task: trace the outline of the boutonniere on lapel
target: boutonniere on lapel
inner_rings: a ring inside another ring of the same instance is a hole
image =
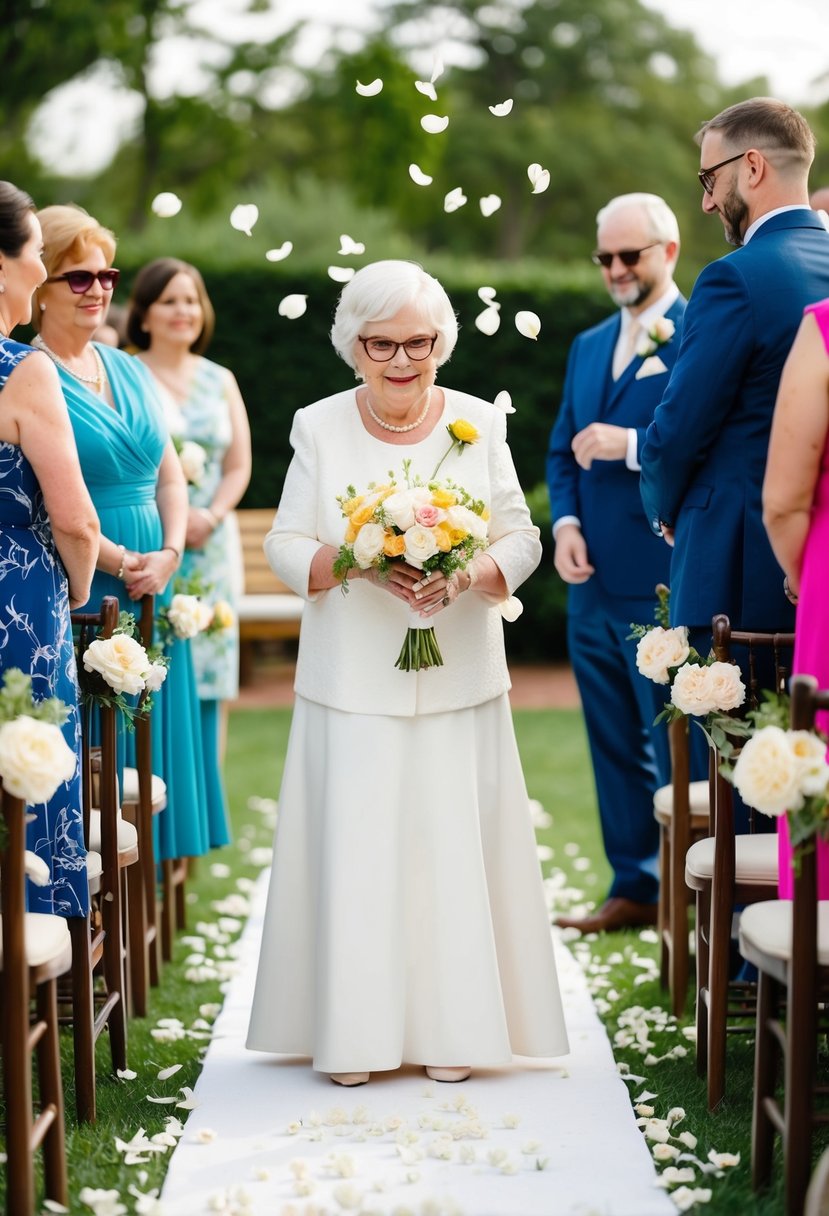
[[[656,319],[643,336],[636,349],[636,355],[645,358],[656,353],[660,347],[670,342],[674,336],[676,328],[674,322],[665,316]]]

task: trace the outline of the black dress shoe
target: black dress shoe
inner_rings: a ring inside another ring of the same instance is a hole
[[[655,926],[657,922],[657,904],[641,903],[621,897],[610,897],[593,916],[579,918],[557,917],[554,923],[561,928],[575,928],[583,934],[611,931],[634,927]]]

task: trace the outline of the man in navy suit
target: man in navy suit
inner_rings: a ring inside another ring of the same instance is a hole
[[[739,248],[705,268],[697,279],[686,314],[679,354],[664,396],[648,429],[641,459],[641,496],[652,528],[674,545],[670,576],[672,621],[693,628],[697,649],[708,649],[712,615],[725,612],[736,629],[792,631],[795,613],[784,592],[783,577],[763,528],[761,495],[773,410],[782,368],[806,305],[829,295],[829,233],[809,204],[807,179],[814,152],[814,136],[802,116],[785,103],[766,97],[735,104],[704,124],[696,137],[700,150],[703,211],[720,216],[727,240]]]
[[[631,622],[653,621],[656,584],[668,582],[669,562],[666,548],[650,531],[641,513],[638,478],[641,446],[677,355],[685,304],[672,278],[679,251],[679,231],[675,215],[661,198],[647,193],[615,197],[598,215],[596,262],[618,312],[576,338],[570,352],[561,405],[550,439],[547,474],[554,525],[556,571],[568,584],[568,647],[580,693],[591,752],[605,851],[615,875],[607,899],[595,915],[584,918],[560,918],[556,923],[589,932],[656,923],[658,888],[658,829],[652,812],[655,788],[670,780],[666,726],[652,723],[666,701],[666,690],[641,676],[635,666],[635,644],[628,640]]]

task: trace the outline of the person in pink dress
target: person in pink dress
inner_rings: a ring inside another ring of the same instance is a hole
[[[813,674],[821,687],[829,687],[829,638],[826,631],[825,604],[829,586],[829,298],[807,307],[782,375],[775,408],[763,493],[764,522],[774,553],[785,574],[784,591],[797,606],[793,674]],[[779,897],[791,899],[793,895],[793,865],[786,816],[779,818]],[[818,890],[820,899],[829,899],[829,842],[818,841]],[[829,714],[817,714],[817,728],[829,732]]]

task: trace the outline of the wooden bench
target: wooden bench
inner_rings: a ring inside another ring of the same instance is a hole
[[[269,508],[250,508],[236,510],[240,532],[244,574],[244,592],[237,605],[240,635],[240,677],[242,684],[249,681],[252,669],[253,646],[257,641],[279,639],[294,639],[298,637],[304,601],[279,580],[270,568],[263,549],[264,539],[272,525],[276,510]]]

